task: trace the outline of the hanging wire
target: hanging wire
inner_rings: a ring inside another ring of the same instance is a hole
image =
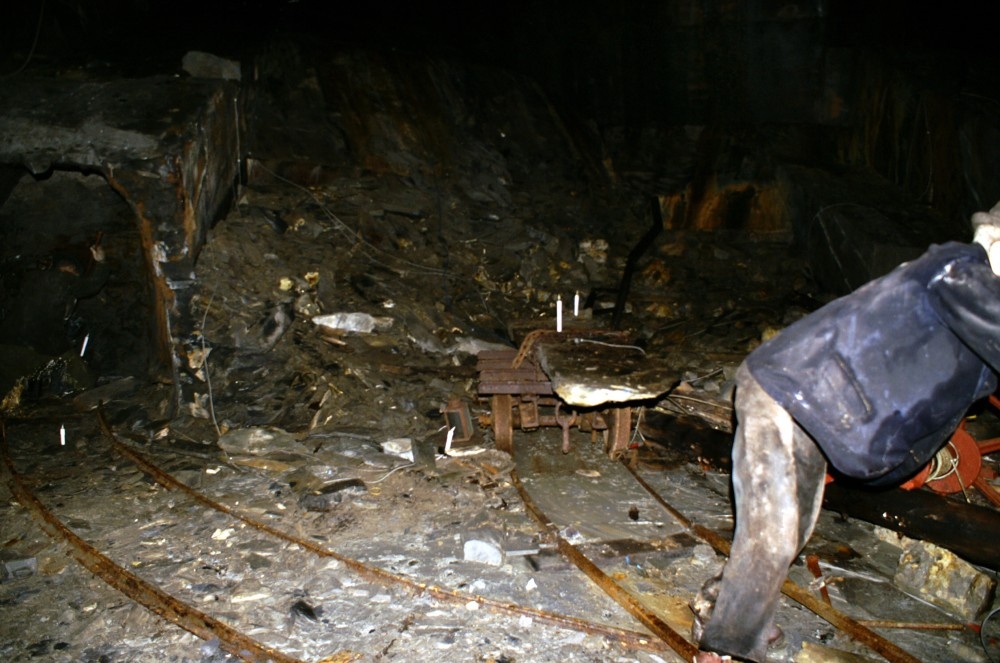
[[[1,77],[4,79],[13,77],[18,75],[28,66],[34,55],[40,35],[45,6],[45,0],[42,0],[39,10],[39,13],[34,36],[32,44],[28,53],[24,61],[17,70]]]
[[[645,407],[640,406],[638,410],[636,421],[632,437],[629,444],[630,448],[637,446],[636,440],[639,440],[641,444],[645,444],[645,439],[640,430],[641,424],[645,410]]]
[[[946,446],[941,449],[931,460],[930,469],[928,476],[924,482],[927,483],[954,475],[955,476],[966,502],[971,502],[967,488],[958,469],[960,464],[959,451],[950,439]]]

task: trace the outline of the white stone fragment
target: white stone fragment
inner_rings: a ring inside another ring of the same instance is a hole
[[[933,604],[965,622],[976,621],[988,606],[996,586],[996,581],[947,550],[926,542],[916,542],[906,548],[901,556],[893,582],[901,589]]]
[[[226,540],[235,533],[234,529],[230,528],[224,529],[216,529],[213,533],[211,537],[214,540],[218,541],[222,541]]]
[[[386,317],[377,317],[361,312],[341,312],[324,315],[314,316],[312,319],[313,323],[325,328],[338,331],[348,331],[360,333],[371,333],[375,331],[387,331],[392,327],[394,319]]]
[[[382,449],[384,453],[397,456],[413,462],[414,458],[413,449],[413,442],[411,438],[395,438],[382,443]]]
[[[495,566],[501,566],[503,563],[503,552],[498,545],[493,542],[481,539],[470,539],[465,541],[464,546],[464,559],[467,561],[473,561]]]

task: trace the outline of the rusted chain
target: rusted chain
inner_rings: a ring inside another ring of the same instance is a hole
[[[14,466],[9,454],[4,423],[0,418],[0,446],[5,464],[10,474],[9,486],[14,496],[22,506],[28,509],[50,535],[69,544],[71,553],[79,563],[117,590],[156,614],[205,640],[217,638],[222,648],[244,660],[254,663],[299,663],[300,659],[284,654],[249,637],[237,630],[181,601],[115,563],[69,529],[34,495]]]
[[[892,663],[921,663],[919,660],[859,622],[828,605],[791,581],[786,579],[781,588],[784,594],[857,641],[879,654]],[[636,480],[660,505],[668,513],[713,547],[719,553],[728,556],[730,551],[730,543],[715,532],[692,522],[662,498],[655,489],[641,477],[632,465],[622,459],[624,465]]]
[[[617,602],[685,660],[691,660],[698,652],[698,648],[689,642],[618,584],[567,540],[559,535],[555,526],[534,501],[521,482],[516,471],[511,469],[510,475],[512,482],[517,489],[527,509],[543,528],[551,532],[557,543],[559,551],[584,573],[609,596]]]
[[[305,538],[290,534],[246,515],[228,506],[215,501],[181,482],[152,463],[138,452],[121,442],[110,428],[102,412],[98,409],[98,417],[102,431],[116,452],[126,457],[158,483],[166,488],[179,490],[206,507],[224,513],[257,530],[298,546],[318,556],[334,559],[364,578],[383,585],[399,587],[415,595],[426,595],[442,601],[462,605],[474,602],[495,612],[528,617],[561,628],[603,637],[634,649],[657,652],[663,649],[647,634],[603,625],[568,616],[426,584],[343,555]]]
[[[547,336],[552,336],[560,333],[554,330],[541,329],[532,331],[525,336],[513,361],[511,367],[516,369],[520,367],[523,362],[534,349],[534,347],[538,340]]]

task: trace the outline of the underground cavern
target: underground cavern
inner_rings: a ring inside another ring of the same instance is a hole
[[[971,218],[1000,202],[1000,124],[987,12],[971,2],[947,10],[899,2],[727,3],[690,2],[326,3],[317,0],[154,4],[133,0],[44,0],[7,7],[0,25],[0,491],[0,659],[15,661],[413,661],[689,661],[698,654],[692,601],[726,562],[733,539],[733,402],[737,370],[749,354],[806,316],[938,246],[972,241]],[[996,395],[973,403],[944,446],[906,484],[870,489],[832,471],[815,531],[789,569],[774,619],[783,635],[767,649],[767,661],[1000,661],[998,461],[1000,414]]]

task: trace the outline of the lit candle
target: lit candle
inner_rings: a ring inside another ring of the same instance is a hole
[[[556,309],[556,332],[562,332],[562,303],[561,296],[557,296]]]
[[[66,433],[65,426],[61,424],[60,429],[60,444],[61,446],[65,446],[66,440]]]
[[[574,301],[573,314],[576,318],[579,314],[579,306],[580,296],[577,290],[574,297]]]

